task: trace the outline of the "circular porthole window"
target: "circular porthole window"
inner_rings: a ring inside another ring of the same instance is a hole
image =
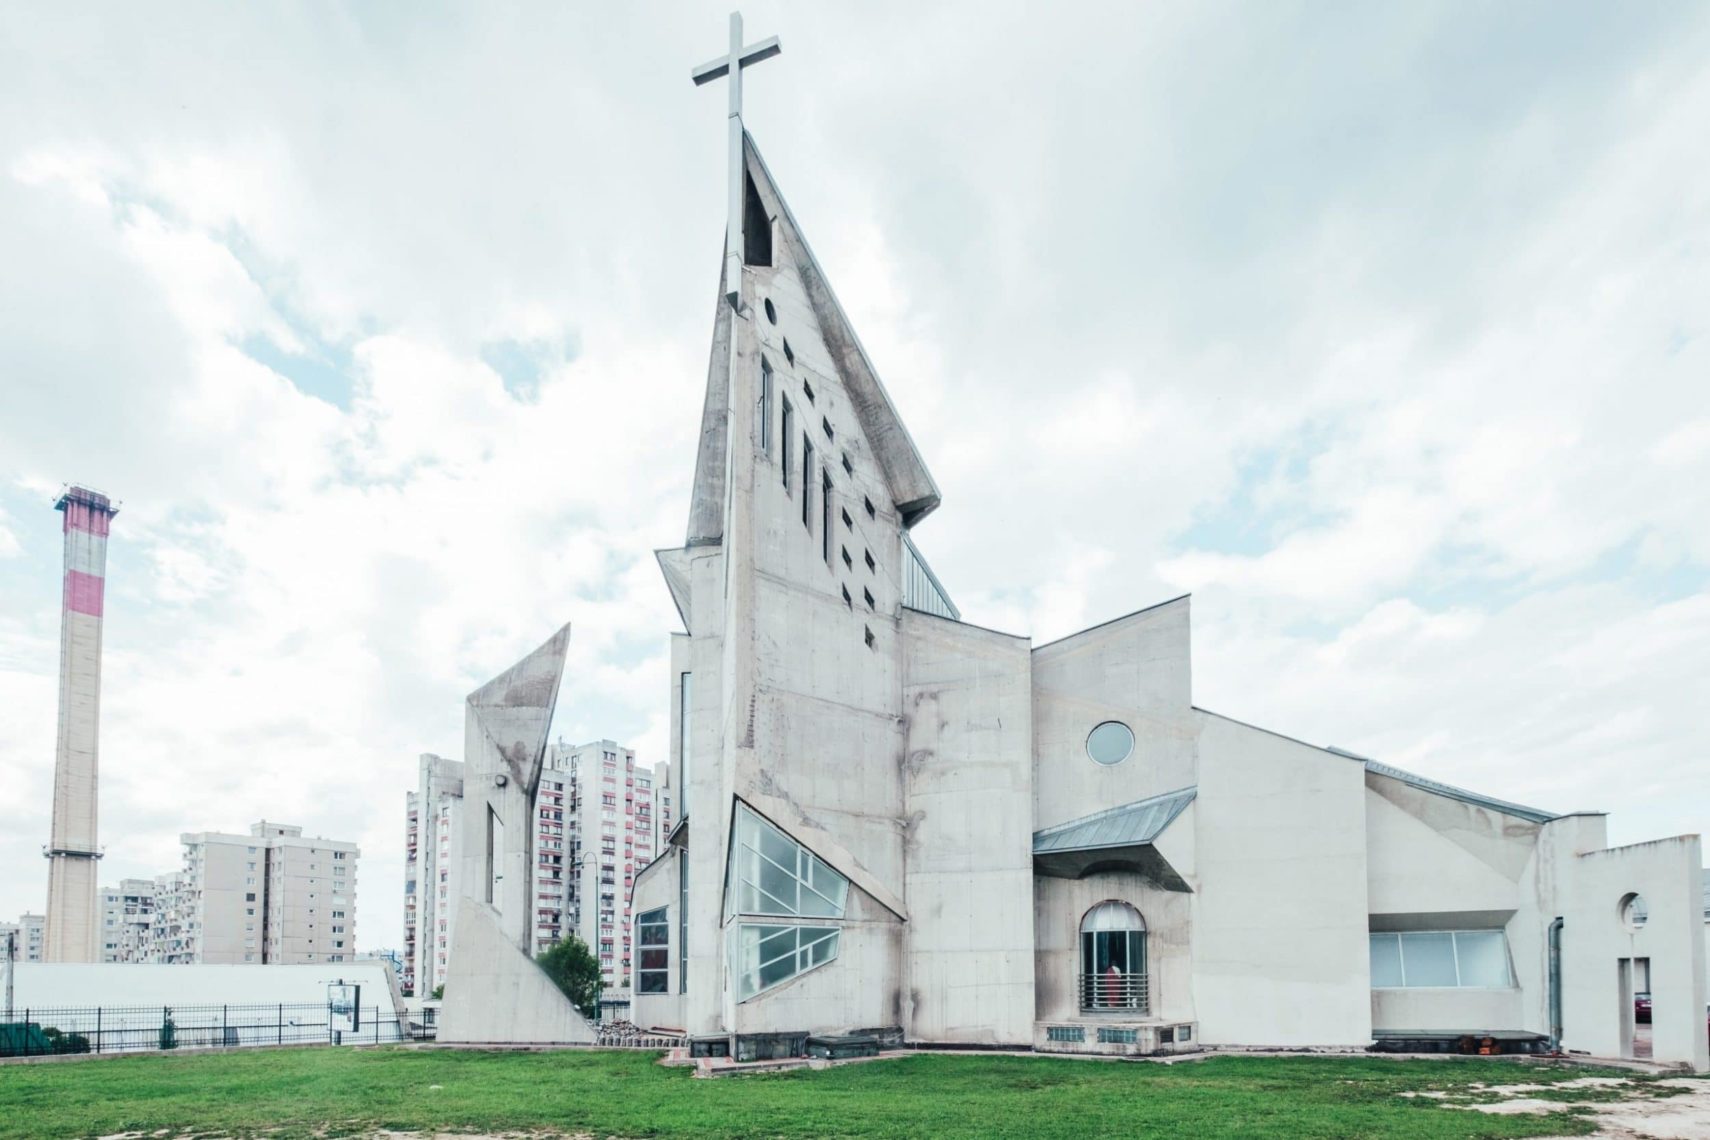
[[[772,301],[768,298],[763,302],[764,311],[769,322],[775,325],[777,322],[776,312]]]
[[[1630,932],[1642,929],[1648,921],[1648,907],[1642,896],[1636,893],[1627,893],[1620,901],[1618,911],[1621,922]]]
[[[1123,722],[1111,720],[1097,725],[1087,737],[1086,748],[1089,758],[1102,765],[1115,765],[1130,757],[1134,747],[1134,736],[1132,730]]]

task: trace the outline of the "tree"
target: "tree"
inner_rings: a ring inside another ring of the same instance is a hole
[[[444,983],[435,986],[431,992],[430,998],[434,1000],[443,1000],[444,994]]]
[[[176,1049],[177,1043],[175,1024],[169,1009],[163,1013],[163,1020],[159,1035],[159,1048],[163,1050]]]
[[[548,976],[583,1015],[591,1020],[597,1020],[599,1011],[600,977],[599,963],[586,944],[576,934],[571,934],[539,956],[536,961]]]

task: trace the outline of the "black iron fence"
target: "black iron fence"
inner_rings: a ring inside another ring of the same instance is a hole
[[[347,1017],[333,1017],[327,1004],[297,1004],[189,1005],[169,1006],[18,1008],[12,1021],[0,1020],[0,1057],[151,1051],[200,1048],[300,1044],[375,1044],[408,1039],[408,1029],[390,1007],[364,1006],[356,1010],[356,1029],[346,1029]]]

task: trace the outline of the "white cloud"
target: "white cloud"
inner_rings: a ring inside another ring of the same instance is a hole
[[[1218,710],[1546,807],[1608,806],[1619,838],[1704,827],[1710,530],[1702,526],[1710,460],[1701,378],[1710,372],[1710,173],[1696,140],[1710,111],[1710,20],[1683,10],[1617,15],[1588,8],[1521,36],[1440,12],[1283,15],[1131,7],[1042,24],[1016,4],[919,12],[899,3],[773,19],[788,51],[749,82],[751,125],[946,496],[917,538],[971,621],[1051,637],[1193,588],[1198,699]],[[40,905],[58,639],[58,520],[41,500],[64,479],[87,479],[125,500],[113,534],[103,744],[109,874],[170,868],[179,832],[283,817],[363,842],[362,943],[397,942],[402,792],[420,751],[458,752],[463,695],[570,619],[575,626],[559,728],[573,737],[617,736],[656,760],[665,750],[665,632],[677,623],[649,552],[682,536],[716,281],[724,104],[684,76],[723,35],[723,10],[682,3],[667,10],[468,15],[404,28],[380,13],[322,19],[225,7],[16,17],[0,54],[0,379],[0,709],[0,758],[1,914]],[[531,363],[520,387],[495,346]]]

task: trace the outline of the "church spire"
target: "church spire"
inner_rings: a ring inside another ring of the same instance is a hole
[[[728,138],[727,235],[724,276],[725,296],[732,308],[740,309],[742,278],[741,268],[744,261],[744,223],[747,201],[742,112],[742,73],[745,68],[780,54],[781,46],[776,36],[744,47],[741,13],[733,11],[730,16],[729,53],[694,68],[691,79],[698,86],[728,75]]]

